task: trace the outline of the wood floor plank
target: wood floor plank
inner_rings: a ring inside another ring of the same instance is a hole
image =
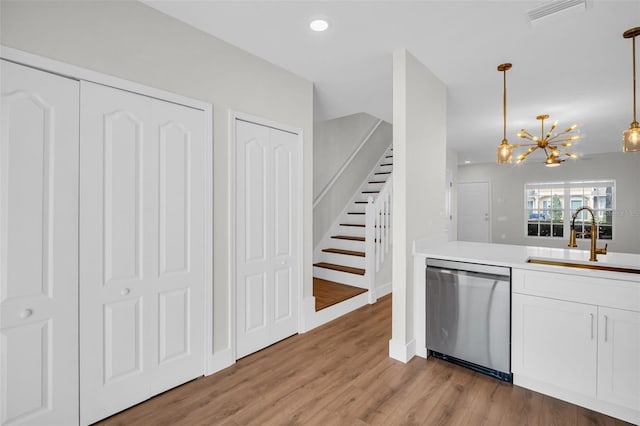
[[[386,296],[378,301],[302,335],[297,335],[237,361],[235,365],[213,375],[192,381],[102,421],[101,425],[153,426],[266,425],[440,425],[597,425],[618,426],[627,424],[613,418],[482,375],[438,359],[415,358],[406,364],[388,358],[388,343],[391,336],[391,296]]]

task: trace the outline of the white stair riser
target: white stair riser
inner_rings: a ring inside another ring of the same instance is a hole
[[[342,235],[352,236],[363,237],[365,236],[365,228],[363,227],[341,226],[339,228],[339,234]]]
[[[365,269],[365,257],[356,256],[333,253],[322,252],[318,261],[346,266],[361,268]]]
[[[342,249],[346,250],[361,251],[365,251],[365,243],[359,241],[345,240],[332,238],[330,243],[330,247]]]
[[[314,266],[313,271],[313,275],[314,277],[344,284],[362,288],[367,288],[363,275],[360,275],[342,272]]]
[[[384,185],[384,183],[368,183],[360,190],[365,191],[378,191],[382,189]],[[384,176],[381,178],[377,178],[374,180],[385,180]]]
[[[344,221],[341,221],[341,223],[354,224],[364,224],[364,217],[360,217],[356,215],[343,215]],[[345,228],[339,227],[343,230],[347,228]]]

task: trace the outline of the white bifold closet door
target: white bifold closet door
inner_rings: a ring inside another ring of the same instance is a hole
[[[79,85],[76,81],[2,60],[0,69],[2,95],[0,149],[0,425],[72,425],[78,423],[78,344],[77,340],[78,312],[77,296],[78,288],[78,131]]]
[[[297,134],[254,123],[235,119],[236,167],[236,357],[240,358],[261,349],[298,332],[298,292],[302,290],[299,276],[301,252],[299,229],[299,216],[302,209],[299,187],[302,181],[299,153],[301,148]]]
[[[91,423],[142,401],[152,396],[203,374],[204,370],[204,209],[204,113],[199,110],[96,84],[81,82],[80,216],[80,359],[81,423]]]

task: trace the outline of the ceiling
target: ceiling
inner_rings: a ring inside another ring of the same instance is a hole
[[[515,133],[524,127],[539,135],[537,115],[545,113],[551,116],[549,121],[560,120],[560,128],[579,122],[583,138],[574,150],[580,155],[621,150],[621,134],[632,120],[632,41],[622,38],[623,31],[640,25],[640,1],[588,0],[587,6],[546,18],[534,24],[529,22],[527,12],[547,1],[456,1],[268,1],[144,0],[146,4],[292,72],[314,83],[314,119],[318,121],[364,112],[392,122],[392,54],[396,49],[405,48],[429,68],[448,87],[447,144],[459,152],[459,162],[495,162],[495,148],[502,140],[502,74],[495,69],[500,63],[511,62],[514,67],[507,73],[508,99],[508,120],[507,137],[511,143],[517,143]],[[310,20],[321,16],[330,22],[330,29],[323,33],[315,33],[307,27]]]

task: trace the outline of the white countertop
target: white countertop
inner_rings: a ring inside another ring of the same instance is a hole
[[[442,244],[431,244],[425,240],[416,240],[414,244],[414,255],[422,258],[431,257],[443,259],[511,267],[515,268],[581,275],[640,282],[640,274],[604,271],[588,269],[527,263],[527,258],[541,258],[551,260],[590,264],[588,250],[552,248],[512,245],[455,241]],[[640,255],[624,253],[609,253],[605,255],[599,255],[597,264],[625,268],[640,269]]]

